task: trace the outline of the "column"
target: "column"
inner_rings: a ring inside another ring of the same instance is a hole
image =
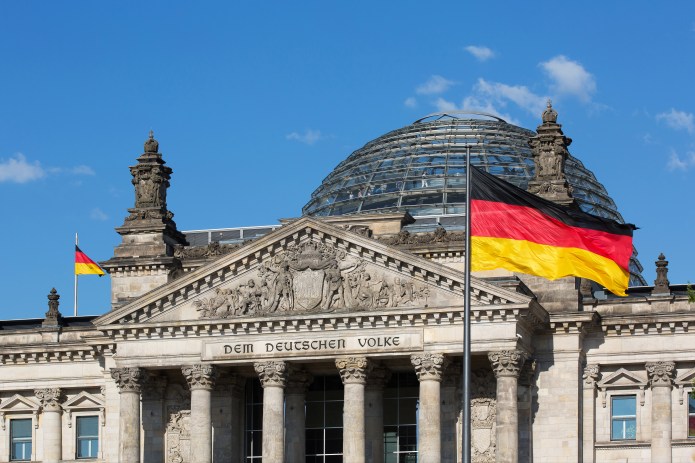
[[[419,381],[419,404],[418,431],[418,463],[441,463],[441,386],[442,376],[449,362],[443,354],[433,353],[411,354],[411,360]]]
[[[496,463],[518,463],[518,412],[517,401],[518,379],[521,367],[525,359],[525,353],[517,350],[490,352],[488,356],[497,381],[496,389],[497,403],[496,430],[497,434],[496,447]]]
[[[367,358],[361,357],[347,357],[336,359],[335,363],[339,371],[344,387],[343,422],[343,463],[365,463],[365,386],[367,376],[372,367]]]
[[[284,463],[284,390],[287,379],[287,363],[282,361],[270,361],[266,362],[255,362],[254,367],[256,372],[259,376],[263,391],[263,408],[262,459],[264,463]]]
[[[61,389],[56,388],[35,389],[34,394],[41,404],[43,415],[43,463],[57,463],[62,460],[62,409],[60,403]]]
[[[143,450],[143,460],[147,462],[158,463],[164,463],[165,459],[164,451],[165,441],[165,431],[166,423],[164,417],[163,399],[167,383],[167,377],[153,374],[148,374],[141,393],[142,436]]]
[[[590,364],[585,367],[583,375],[582,423],[583,441],[582,463],[595,463],[595,413],[596,387],[600,374],[600,365]]]
[[[306,458],[305,454],[306,448],[305,436],[306,420],[305,408],[306,392],[313,378],[309,373],[303,370],[292,370],[289,375],[285,392],[286,396],[285,400],[286,420],[285,449],[286,463],[305,463]]]
[[[374,366],[366,380],[365,395],[365,443],[366,463],[384,463],[384,428],[383,405],[384,386],[390,380],[391,372],[387,369],[380,366]]]
[[[141,423],[140,410],[140,398],[141,388],[146,376],[145,371],[140,368],[132,367],[127,367],[123,368],[111,368],[111,375],[119,389],[120,396],[119,419],[119,463],[140,463],[140,452],[141,448],[140,441],[140,427]]]
[[[651,387],[652,406],[651,413],[651,461],[662,463],[671,463],[672,459],[671,440],[672,442],[672,409],[671,400],[673,377],[675,366],[675,362],[647,362],[646,367]]]
[[[448,366],[443,376],[441,387],[441,458],[442,463],[456,463],[458,459],[458,442],[460,434],[458,423],[462,410],[462,398],[460,392],[460,385],[462,377],[462,370],[460,362]]]
[[[211,398],[217,374],[215,367],[209,364],[195,364],[182,367],[182,372],[187,382],[191,392],[190,444],[191,463],[212,463],[212,435],[211,412]]]

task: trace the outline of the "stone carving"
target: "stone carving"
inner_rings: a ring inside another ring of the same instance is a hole
[[[444,371],[450,361],[442,354],[432,353],[425,353],[423,354],[415,354],[411,355],[411,362],[415,369],[419,381],[433,380],[441,382]]]
[[[600,367],[596,364],[588,364],[584,369],[583,374],[583,378],[586,385],[593,386],[597,383],[599,377],[600,371]]]
[[[520,370],[525,360],[526,355],[523,351],[515,350],[506,351],[490,352],[488,357],[496,377],[509,376],[516,377],[518,378]]]
[[[439,227],[434,232],[426,233],[420,233],[412,234],[406,230],[400,231],[397,235],[380,238],[381,241],[389,245],[428,245],[452,242],[461,242],[465,241],[465,232],[448,232],[444,227]]]
[[[48,296],[48,304],[49,310],[46,312],[44,321],[42,323],[42,327],[55,327],[60,326],[60,322],[62,318],[62,315],[59,311],[59,300],[60,296],[57,292],[55,288],[52,288]]]
[[[145,370],[135,367],[127,367],[123,368],[111,368],[111,375],[115,382],[119,390],[119,393],[126,392],[135,392],[139,393],[146,378]]]
[[[366,264],[329,244],[311,241],[290,245],[283,253],[260,265],[256,277],[229,289],[215,288],[215,296],[193,302],[202,318],[226,318],[245,315],[268,315],[289,312],[299,313],[326,312],[341,310],[366,310],[383,307],[394,307],[420,305],[427,305],[429,290],[425,285],[419,286],[396,277],[390,282],[386,277],[367,270]]]
[[[496,380],[491,370],[479,370],[471,372],[471,434],[472,448],[471,455],[473,463],[494,463],[496,447],[496,414],[497,410],[496,397]]]
[[[282,361],[268,361],[266,362],[258,362],[254,363],[254,368],[259,377],[262,387],[285,387],[287,381],[288,371],[287,363]]]
[[[670,294],[670,289],[669,287],[670,283],[667,277],[668,271],[668,266],[669,262],[665,258],[664,254],[660,253],[656,262],[656,274],[657,276],[654,282],[654,287],[652,291],[652,295],[659,294]]]
[[[34,392],[35,397],[38,399],[44,411],[60,411],[61,409],[60,401],[61,397],[61,388],[43,388],[41,389],[36,389]]]
[[[181,410],[170,414],[166,429],[166,438],[167,446],[166,459],[167,463],[188,463],[190,454],[190,410]]]
[[[355,383],[360,384],[365,384],[368,376],[373,366],[366,357],[345,357],[334,360],[337,368],[338,368],[343,384]]]
[[[154,139],[153,132],[151,129],[149,133],[149,138],[145,141],[144,145],[144,149],[145,153],[158,153],[159,145],[158,140]]]
[[[343,225],[342,229],[343,227],[347,231],[349,231],[359,235],[371,238],[373,233],[369,226],[363,225],[359,225],[349,224],[347,225]]]
[[[191,390],[198,389],[202,389],[213,390],[217,374],[217,370],[213,365],[207,364],[193,364],[195,365],[182,366],[181,370]]]
[[[174,248],[174,256],[182,260],[188,259],[205,258],[213,258],[228,254],[236,250],[249,243],[254,240],[248,240],[243,243],[231,244],[221,244],[218,242],[212,242],[205,246],[199,246],[189,247],[181,245],[176,245]]]
[[[673,382],[673,376],[675,372],[675,362],[666,362],[661,361],[657,362],[649,362],[645,364],[651,387],[662,386],[670,387]]]

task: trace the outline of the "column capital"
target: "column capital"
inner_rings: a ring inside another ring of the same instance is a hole
[[[58,412],[62,410],[60,403],[61,395],[62,392],[60,388],[42,388],[34,390],[34,394],[39,401],[44,411],[58,411]]]
[[[286,394],[305,394],[314,377],[308,372],[302,369],[295,368],[291,368],[287,377],[286,390]]]
[[[594,388],[599,379],[600,373],[600,366],[597,364],[587,364],[583,371],[583,378],[585,387]]]
[[[365,384],[367,377],[373,366],[366,357],[344,357],[335,360],[335,364],[339,371],[343,384]]]
[[[287,363],[283,361],[268,361],[264,362],[254,362],[254,368],[260,379],[262,387],[280,387],[284,388],[287,382],[287,376],[288,372]]]
[[[386,383],[390,380],[391,376],[391,371],[387,368],[380,365],[374,365],[366,378],[366,388],[369,390],[378,390],[383,389]]]
[[[122,368],[111,368],[111,375],[115,382],[119,390],[119,393],[128,392],[135,392],[140,393],[144,382],[146,378],[146,372],[142,368],[136,367],[126,367]]]
[[[518,350],[505,350],[487,353],[489,360],[496,378],[503,377],[513,377],[518,378],[522,366],[525,360],[526,354],[525,352]]]
[[[652,387],[671,387],[673,383],[673,378],[675,367],[675,362],[669,362],[659,361],[657,362],[647,362],[645,365],[651,386]]]
[[[205,390],[210,390],[214,389],[215,381],[217,378],[217,370],[214,365],[208,364],[195,364],[191,365],[182,366],[181,370],[188,384],[190,390],[202,389]]]
[[[443,354],[433,353],[426,353],[422,354],[411,354],[411,362],[415,369],[419,381],[433,380],[436,381],[441,382],[444,371],[450,362]]]

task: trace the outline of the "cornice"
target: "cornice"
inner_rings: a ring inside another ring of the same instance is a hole
[[[49,363],[70,362],[93,361],[102,355],[115,353],[116,347],[115,343],[108,341],[104,342],[102,337],[102,342],[99,344],[54,345],[49,351],[46,344],[40,344],[28,346],[20,346],[9,348],[3,348],[0,352],[0,364],[6,365],[13,364]]]
[[[673,313],[657,314],[605,315],[601,317],[601,328],[605,336],[637,335],[671,334],[686,333],[695,328],[695,312],[689,313]]]
[[[601,321],[600,315],[596,312],[590,312],[553,313],[549,313],[549,320],[548,325],[551,333],[556,334],[585,334],[594,327],[598,327]]]

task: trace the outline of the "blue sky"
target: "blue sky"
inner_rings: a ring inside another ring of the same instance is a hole
[[[121,225],[134,198],[128,166],[133,165],[151,128],[167,163],[174,171],[167,201],[180,230],[274,224],[280,218],[299,216],[313,189],[347,155],[378,136],[438,110],[474,108],[496,113],[516,124],[535,130],[546,98],[551,97],[566,135],[574,139],[570,149],[605,185],[625,219],[640,226],[634,238],[649,283],[655,278],[653,262],[661,251],[668,257],[672,283],[695,281],[695,256],[692,176],[695,172],[695,59],[695,5],[691,2],[599,2],[381,2],[0,2],[0,241],[0,318],[43,317],[47,295],[52,286],[59,290],[64,315],[72,312],[74,234],[79,231],[81,248],[95,260],[107,260],[120,240],[113,228]],[[109,278],[80,277],[80,314],[100,314],[109,309]]]

